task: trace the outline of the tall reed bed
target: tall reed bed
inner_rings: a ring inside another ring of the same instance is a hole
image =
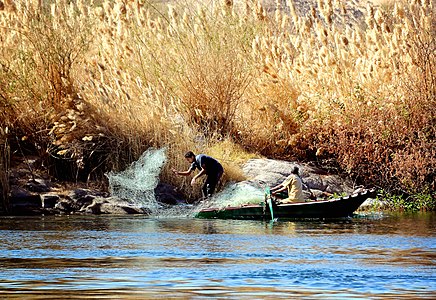
[[[346,2],[328,1],[318,1],[317,9],[311,9],[311,15],[302,17],[296,13],[291,2],[290,16],[275,12],[275,29],[280,25],[294,30],[278,30],[256,38],[253,44],[258,61],[263,61],[263,76],[256,77],[263,82],[251,86],[266,86],[262,92],[276,88],[272,95],[262,95],[261,105],[270,104],[260,113],[271,118],[265,123],[277,125],[268,128],[268,133],[281,133],[269,142],[277,144],[270,153],[294,154],[298,158],[335,159],[343,169],[356,178],[388,188],[406,190],[410,192],[421,190],[434,191],[435,185],[434,168],[436,164],[435,123],[435,76],[435,33],[435,9],[430,1],[396,2],[389,11],[385,7],[377,8],[368,4],[365,13],[365,18],[351,23],[347,22],[347,13],[352,7],[345,6]],[[243,143],[254,144],[257,149],[268,143],[258,134],[252,134]],[[290,92],[283,97],[284,93],[293,88],[295,92],[294,97]],[[262,117],[255,115],[253,119],[258,120]]]
[[[302,14],[294,1],[275,1],[272,12],[257,1],[211,1],[207,7],[200,1],[175,1],[165,5],[157,1],[105,1],[100,5],[90,5],[81,1],[56,0],[46,7],[39,2],[26,1],[5,7],[1,14],[0,98],[3,106],[2,122],[12,128],[17,135],[26,136],[28,144],[58,161],[62,160],[71,166],[70,177],[87,177],[112,169],[122,168],[149,147],[167,147],[168,163],[162,175],[163,180],[177,182],[168,169],[186,167],[181,157],[186,150],[213,152],[224,162],[235,160],[234,152],[245,158],[246,151],[271,157],[326,161],[334,159],[340,167],[358,180],[388,188],[412,191],[434,189],[435,145],[435,11],[431,1],[401,1],[389,6],[375,7],[369,4],[361,17],[356,19],[359,8],[345,1],[315,0],[308,14]],[[239,149],[234,151],[216,150],[220,148]],[[232,177],[239,178],[235,170]]]

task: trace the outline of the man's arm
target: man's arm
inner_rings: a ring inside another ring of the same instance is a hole
[[[280,184],[280,185],[277,186],[271,189],[271,194],[276,194],[280,192],[285,191],[287,188],[287,186],[284,186]]]
[[[280,184],[275,187],[271,188],[271,193],[274,194],[287,190],[287,189],[289,185],[293,179],[292,175],[290,175]]]
[[[184,176],[189,176],[192,172],[192,170],[190,169],[186,171],[178,171],[174,169],[172,169],[172,170],[175,175]]]
[[[201,171],[196,175],[192,178],[191,183],[192,186],[193,184],[194,186],[196,179],[204,175],[205,173],[206,175],[206,171],[204,163],[201,167],[202,167]]]
[[[274,187],[270,188],[270,191],[273,192],[283,187],[283,186],[284,185],[280,184]]]

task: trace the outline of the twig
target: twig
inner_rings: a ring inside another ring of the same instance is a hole
[[[27,167],[28,167],[32,177],[32,181],[36,182],[33,170],[28,161],[23,151],[19,141],[18,136],[16,136],[15,135],[17,142],[20,152],[24,159],[26,163]]]

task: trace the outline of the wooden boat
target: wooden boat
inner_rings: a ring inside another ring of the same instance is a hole
[[[376,197],[376,189],[370,189],[343,197],[326,200],[321,200],[308,202],[298,203],[281,204],[275,205],[272,200],[268,203],[268,197],[265,197],[265,203],[255,204],[250,204],[234,207],[229,206],[224,208],[206,208],[201,210],[196,214],[196,218],[213,219],[260,219],[271,220],[273,218],[283,219],[320,218],[339,218],[352,216],[353,214],[366,199]]]

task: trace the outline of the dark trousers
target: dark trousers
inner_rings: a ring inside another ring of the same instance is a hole
[[[218,171],[218,172],[210,174],[208,174],[206,179],[203,185],[202,189],[203,197],[206,198],[210,197],[215,191],[217,185],[223,173],[223,171]]]
[[[279,199],[284,199],[288,198],[288,192],[286,191],[281,191],[283,192],[276,193],[274,196]]]

